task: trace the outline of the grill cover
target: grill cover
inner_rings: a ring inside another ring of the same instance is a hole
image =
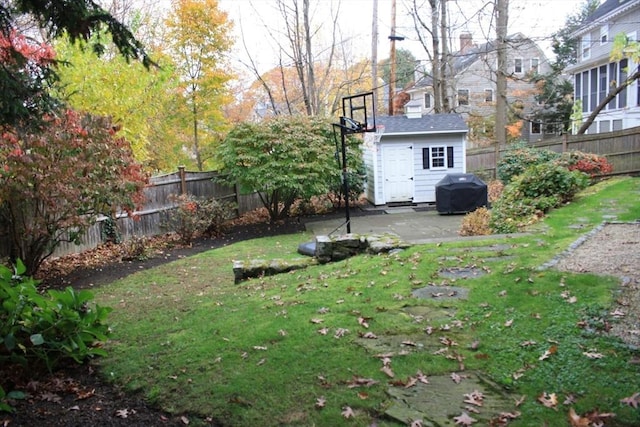
[[[488,205],[488,198],[487,185],[480,179],[472,174],[448,174],[435,185],[436,195],[436,210],[440,213],[445,213],[449,214],[456,213],[466,213],[471,212],[480,207]]]

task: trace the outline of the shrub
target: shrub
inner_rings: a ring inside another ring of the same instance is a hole
[[[484,207],[481,207],[465,215],[462,220],[461,228],[459,234],[463,236],[487,235],[491,234],[491,229],[489,225],[490,217],[490,213],[488,209]]]
[[[576,192],[588,186],[589,180],[587,175],[578,171],[570,171],[564,167],[554,162],[548,162],[529,167],[524,173],[518,176],[509,184],[505,188],[501,196],[492,206],[490,226],[495,233],[510,233],[518,231],[534,223],[545,214],[548,210],[572,199]]]
[[[169,213],[169,217],[165,225],[170,231],[177,233],[180,239],[183,244],[191,244],[193,239],[201,235],[208,235],[215,236],[223,233],[225,223],[234,216],[233,206],[229,203],[225,202],[221,202],[214,199],[208,199],[198,198],[192,195],[186,194],[177,196],[175,195],[170,196],[170,200],[176,204],[176,208]]]
[[[549,150],[543,150],[528,146],[524,143],[517,143],[502,156],[497,166],[497,175],[499,180],[506,184],[510,183],[515,177],[523,173],[529,167],[560,158],[560,154],[554,152]]]
[[[604,175],[611,173],[614,170],[612,166],[605,157],[590,153],[586,153],[579,151],[572,151],[563,154],[560,160],[561,164],[571,170],[577,170],[588,174],[592,179]]]
[[[70,358],[80,363],[90,357],[107,354],[99,345],[106,341],[110,330],[105,322],[111,308],[89,305],[94,296],[87,290],[77,291],[70,287],[63,291],[49,290],[44,296],[37,291],[37,281],[32,278],[22,276],[27,268],[19,260],[13,270],[5,266],[0,266],[0,299],[3,303],[0,307],[0,359],[29,363],[35,360],[45,363],[50,370],[62,359]]]

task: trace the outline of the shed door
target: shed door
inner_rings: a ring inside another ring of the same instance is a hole
[[[385,203],[413,201],[413,182],[413,147],[409,144],[397,145],[393,145],[383,146],[382,154],[383,158],[384,189]]]

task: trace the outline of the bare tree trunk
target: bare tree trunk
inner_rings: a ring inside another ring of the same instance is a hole
[[[609,102],[615,98],[618,94],[624,90],[631,84],[636,80],[640,80],[640,68],[639,66],[634,74],[630,76],[623,82],[619,85],[613,89],[608,94],[591,113],[585,122],[580,127],[577,132],[578,135],[585,133],[594,121],[597,116],[606,106]]]
[[[449,93],[450,93],[447,83],[447,69],[450,62],[450,55],[447,40],[448,23],[447,20],[447,9],[446,0],[440,0],[441,4],[441,20],[440,24],[442,51],[442,59],[440,62],[440,74],[441,80],[440,85],[442,105],[442,111],[448,114],[451,110],[451,105]],[[433,33],[437,33],[436,28]]]
[[[396,0],[392,0],[391,7],[391,22],[390,53],[390,62],[389,60],[390,70],[388,88],[388,112],[389,116],[394,116],[394,103],[396,79],[396,56],[395,39],[396,17]]]
[[[429,1],[431,8],[431,25],[432,47],[433,51],[432,62],[432,74],[434,103],[434,109],[435,113],[441,113],[443,106],[442,97],[443,75],[441,74],[440,55],[440,44],[439,33],[437,29],[439,20],[438,4],[438,0],[431,0]]]
[[[311,115],[317,114],[319,101],[319,95],[316,86],[314,67],[314,58],[312,53],[311,34],[309,19],[309,0],[303,0],[303,13],[304,29],[306,66],[308,88],[307,92],[309,97],[309,105],[307,109],[308,114]]]
[[[378,0],[373,0],[372,32],[371,51],[372,80],[372,87],[374,104],[374,108],[378,109],[378,81],[377,66],[378,58],[377,54],[378,36],[378,28],[377,24],[378,18]]]
[[[507,130],[506,132],[507,120],[507,40],[508,12],[508,4],[509,0],[497,0],[495,9],[496,17],[497,53],[496,90],[497,94],[496,101],[495,135],[496,139],[496,163],[498,160],[499,147],[506,144]]]

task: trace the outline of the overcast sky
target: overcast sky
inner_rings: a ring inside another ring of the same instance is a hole
[[[220,7],[228,12],[235,25],[236,38],[243,34],[250,53],[262,72],[275,67],[278,62],[277,45],[269,35],[269,29],[273,34],[282,28],[281,19],[275,9],[276,2],[272,0],[220,0]],[[550,55],[549,36],[563,26],[566,16],[580,9],[585,0],[511,0],[509,14],[509,34],[520,32],[536,41]],[[339,23],[343,47],[357,59],[367,58],[371,56],[371,43],[373,0],[312,0],[313,22],[322,24],[326,33],[331,27],[329,20],[329,11],[340,3]],[[459,34],[464,31],[472,33],[475,43],[482,43],[496,35],[487,33],[489,27],[486,23],[491,11],[488,7],[483,14],[477,12],[489,0],[458,0],[450,3],[451,22],[453,30],[452,48],[457,51]],[[417,59],[426,59],[426,54],[417,39],[407,7],[413,0],[396,0],[396,34],[406,37],[404,41],[396,43],[396,48],[410,49]],[[390,33],[391,0],[378,0],[378,60],[388,58],[390,47],[388,37]],[[234,54],[236,60],[246,61],[247,55],[243,46],[239,43]],[[415,0],[419,3],[428,3],[424,0]],[[427,8],[424,17],[429,17]]]

